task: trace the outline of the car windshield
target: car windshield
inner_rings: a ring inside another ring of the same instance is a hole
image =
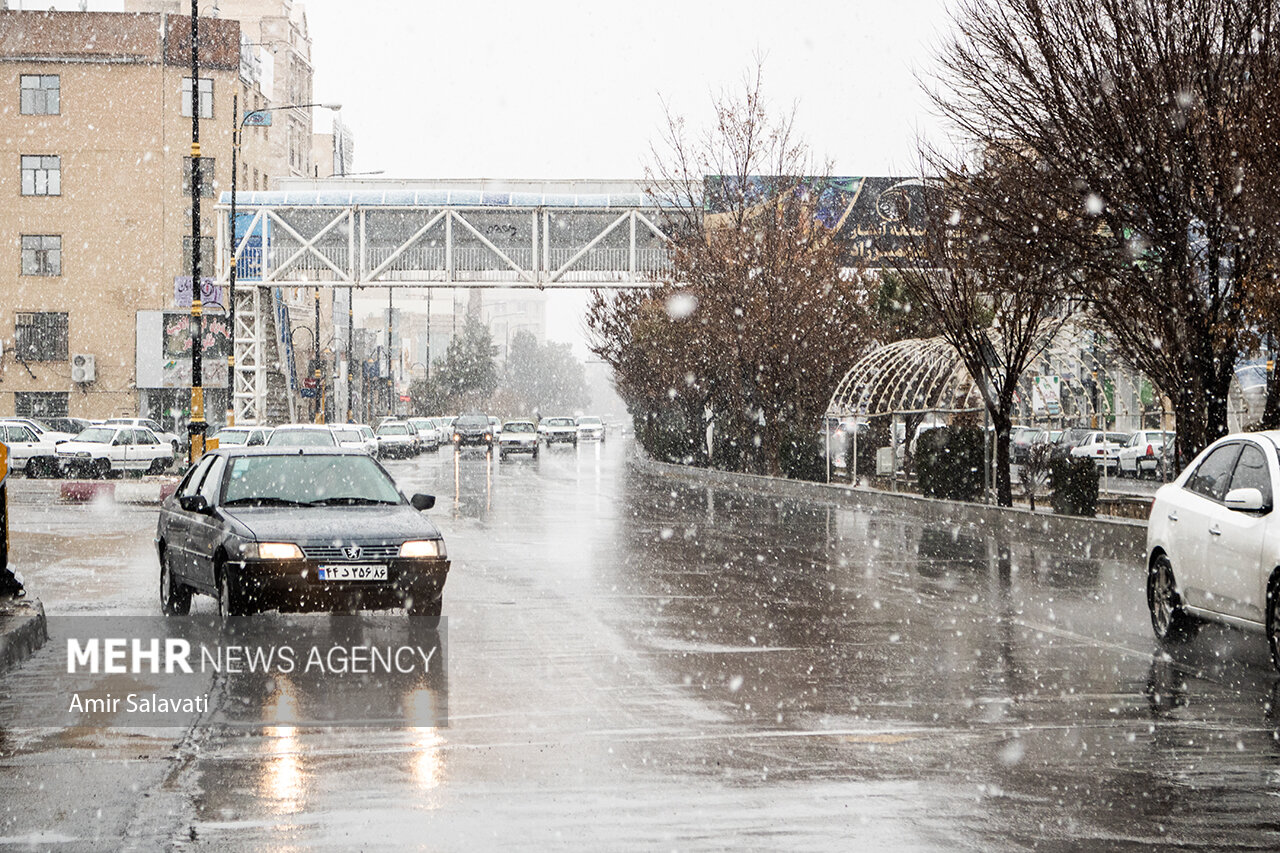
[[[466,415],[456,419],[454,423],[455,428],[486,428],[490,426],[488,419],[484,416],[474,415],[476,416]]]
[[[402,499],[393,482],[368,455],[291,454],[283,455],[244,456],[232,459],[223,505],[344,505],[399,504]]]
[[[331,432],[326,429],[276,429],[267,442],[267,446],[315,447],[336,446],[336,440]]]
[[[336,438],[341,442],[362,442],[362,437],[359,431],[354,429],[335,429],[334,432]]]
[[[596,417],[583,417],[578,420],[578,425],[591,426],[596,426],[601,424],[601,420]]]
[[[107,427],[94,427],[84,430],[76,436],[75,440],[85,442],[109,443],[115,435],[116,429]]]
[[[535,429],[534,425],[530,422],[510,422],[504,425],[504,432],[517,433],[533,433]]]
[[[559,426],[573,426],[574,424],[573,420],[568,418],[549,418],[545,421],[546,425],[554,427]]]
[[[224,430],[217,433],[213,438],[217,440],[219,447],[246,445],[249,435],[247,431],[233,430]]]
[[[405,424],[384,424],[378,428],[378,435],[404,435],[408,434],[408,426]]]

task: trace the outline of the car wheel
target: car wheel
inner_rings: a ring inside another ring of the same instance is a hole
[[[1267,590],[1267,606],[1266,629],[1273,667],[1280,671],[1280,569],[1277,569],[1273,574]]]
[[[531,454],[532,459],[538,459],[539,455],[539,451],[536,445]]]
[[[244,612],[240,594],[233,571],[224,565],[220,565],[218,571],[218,594],[217,598],[219,621],[224,629],[233,627]]]
[[[148,469],[148,474],[157,475],[162,474],[166,467],[165,460],[159,459],[160,458],[153,460]]]
[[[166,615],[184,615],[189,613],[192,596],[191,588],[174,579],[167,549],[162,549],[160,553],[160,597],[162,612]]]
[[[1186,611],[1177,589],[1172,567],[1167,555],[1160,553],[1152,560],[1148,575],[1147,596],[1154,634],[1161,643],[1183,643],[1194,637],[1199,627],[1198,621]]]
[[[110,461],[104,457],[93,462],[91,469],[94,477],[102,479],[106,479],[110,474],[112,469]]]
[[[26,477],[34,479],[48,476],[49,467],[45,461],[34,457],[29,459],[24,468],[24,473]]]
[[[442,597],[425,603],[411,602],[407,608],[409,618],[415,627],[430,630],[437,629],[441,620],[443,601]]]

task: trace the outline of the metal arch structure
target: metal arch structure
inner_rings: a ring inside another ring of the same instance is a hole
[[[583,188],[576,184],[545,184],[536,191],[496,191],[481,184],[460,189],[434,186],[415,187],[396,184],[387,187],[363,185],[237,193],[237,223],[230,224],[230,193],[223,192],[217,208],[217,285],[227,286],[232,263],[236,264],[233,399],[236,424],[266,421],[269,367],[292,359],[281,287],[411,288],[428,287],[574,289],[654,287],[671,269],[659,203],[639,191],[563,192],[555,190]]]
[[[836,417],[889,415],[936,412],[980,411],[982,405],[976,386],[955,349],[942,336],[925,339],[906,339],[889,344],[863,356],[845,373],[832,396],[828,408],[828,415]]]

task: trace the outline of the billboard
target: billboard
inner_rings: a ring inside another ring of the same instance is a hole
[[[909,177],[791,177],[751,176],[742,181],[732,176],[708,176],[704,181],[704,209],[708,225],[715,228],[738,204],[760,210],[782,191],[796,192],[814,207],[814,223],[835,233],[845,248],[845,266],[881,266],[886,259],[908,255],[913,240],[924,233],[923,219],[925,179]]]

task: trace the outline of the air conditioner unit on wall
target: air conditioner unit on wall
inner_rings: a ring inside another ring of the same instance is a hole
[[[71,374],[73,382],[80,383],[94,382],[96,375],[95,356],[91,354],[75,354],[72,359],[72,367]]]

